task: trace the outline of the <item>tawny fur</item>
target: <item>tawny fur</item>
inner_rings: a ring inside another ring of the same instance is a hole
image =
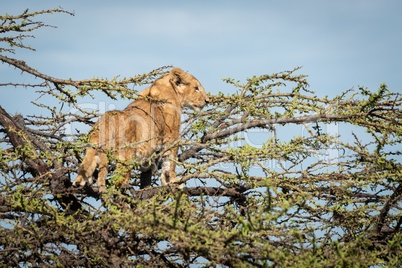
[[[136,100],[122,111],[111,111],[104,114],[95,125],[89,138],[91,146],[86,149],[86,154],[79,170],[78,175],[73,183],[74,186],[93,184],[93,174],[96,168],[100,168],[97,182],[100,192],[106,192],[105,182],[107,173],[108,158],[106,154],[107,150],[113,152],[118,160],[117,168],[124,168],[124,180],[118,185],[127,184],[131,174],[131,170],[128,166],[130,160],[140,160],[145,159],[165,146],[171,145],[179,139],[180,121],[183,107],[187,107],[199,111],[210,100],[199,82],[191,75],[182,71],[181,69],[175,68],[166,76],[154,82],[152,86],[139,93],[146,98]],[[162,184],[178,181],[175,174],[175,160],[179,148],[175,146],[164,154],[162,160],[162,171],[161,178]],[[151,101],[156,99],[164,101]]]

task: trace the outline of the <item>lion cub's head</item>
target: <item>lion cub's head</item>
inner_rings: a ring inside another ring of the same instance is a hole
[[[152,86],[144,90],[139,93],[140,96],[149,96],[153,98],[172,99],[172,98],[177,99],[181,108],[187,107],[194,110],[198,112],[209,102],[209,98],[204,89],[201,85],[199,81],[193,76],[185,72],[178,68],[173,68],[169,74],[159,79],[152,84]]]
[[[209,98],[204,89],[200,83],[195,77],[190,74],[186,73],[179,68],[175,68],[170,71],[169,75],[169,81],[179,96],[180,102],[182,108],[186,107],[194,110],[198,112],[209,102]]]

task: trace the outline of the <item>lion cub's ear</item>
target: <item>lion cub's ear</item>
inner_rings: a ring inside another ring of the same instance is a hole
[[[187,84],[186,80],[186,76],[187,74],[185,72],[178,68],[175,68],[170,71],[170,76],[171,76],[170,80],[173,85],[179,88]]]

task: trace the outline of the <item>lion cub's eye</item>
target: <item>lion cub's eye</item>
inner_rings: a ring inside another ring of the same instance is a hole
[[[199,87],[196,86],[195,89],[197,91],[199,91]]]

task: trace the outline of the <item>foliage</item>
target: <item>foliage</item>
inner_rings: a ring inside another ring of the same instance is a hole
[[[113,99],[129,98],[135,100],[139,97],[133,87],[150,83],[165,74],[171,67],[164,67],[132,78],[92,79],[78,81],[54,78],[39,72],[22,61],[4,55],[15,52],[15,47],[33,49],[22,43],[27,33],[48,25],[33,21],[33,17],[54,12],[69,13],[61,9],[1,16],[0,41],[4,44],[0,51],[1,61],[44,82],[36,85],[11,83],[0,85],[40,88],[38,94],[51,96],[60,102],[59,107],[51,107],[43,103],[32,102],[44,110],[45,116],[9,114],[0,106],[1,141],[0,184],[0,256],[4,266],[40,265],[67,266],[124,265],[180,267],[193,265],[238,267],[261,266],[296,267],[402,266],[401,151],[401,96],[389,90],[385,84],[374,92],[362,87],[357,90],[349,90],[334,98],[320,97],[308,89],[307,76],[295,74],[300,69],[250,78],[244,83],[230,79],[223,80],[234,87],[232,94],[211,96],[212,103],[201,113],[187,113],[183,119],[182,140],[176,146],[180,146],[178,176],[187,183],[183,190],[173,185],[159,187],[158,174],[153,177],[153,188],[139,189],[139,174],[135,172],[129,187],[119,189],[109,186],[107,195],[100,195],[96,186],[74,189],[71,184],[83,155],[82,143],[86,134],[65,131],[73,122],[91,126],[96,120],[97,112],[83,110],[79,103],[86,97],[95,98],[98,91]],[[114,173],[115,165],[109,167],[109,176]],[[256,132],[258,141],[249,142]],[[75,112],[66,111],[66,106],[73,107]]]

